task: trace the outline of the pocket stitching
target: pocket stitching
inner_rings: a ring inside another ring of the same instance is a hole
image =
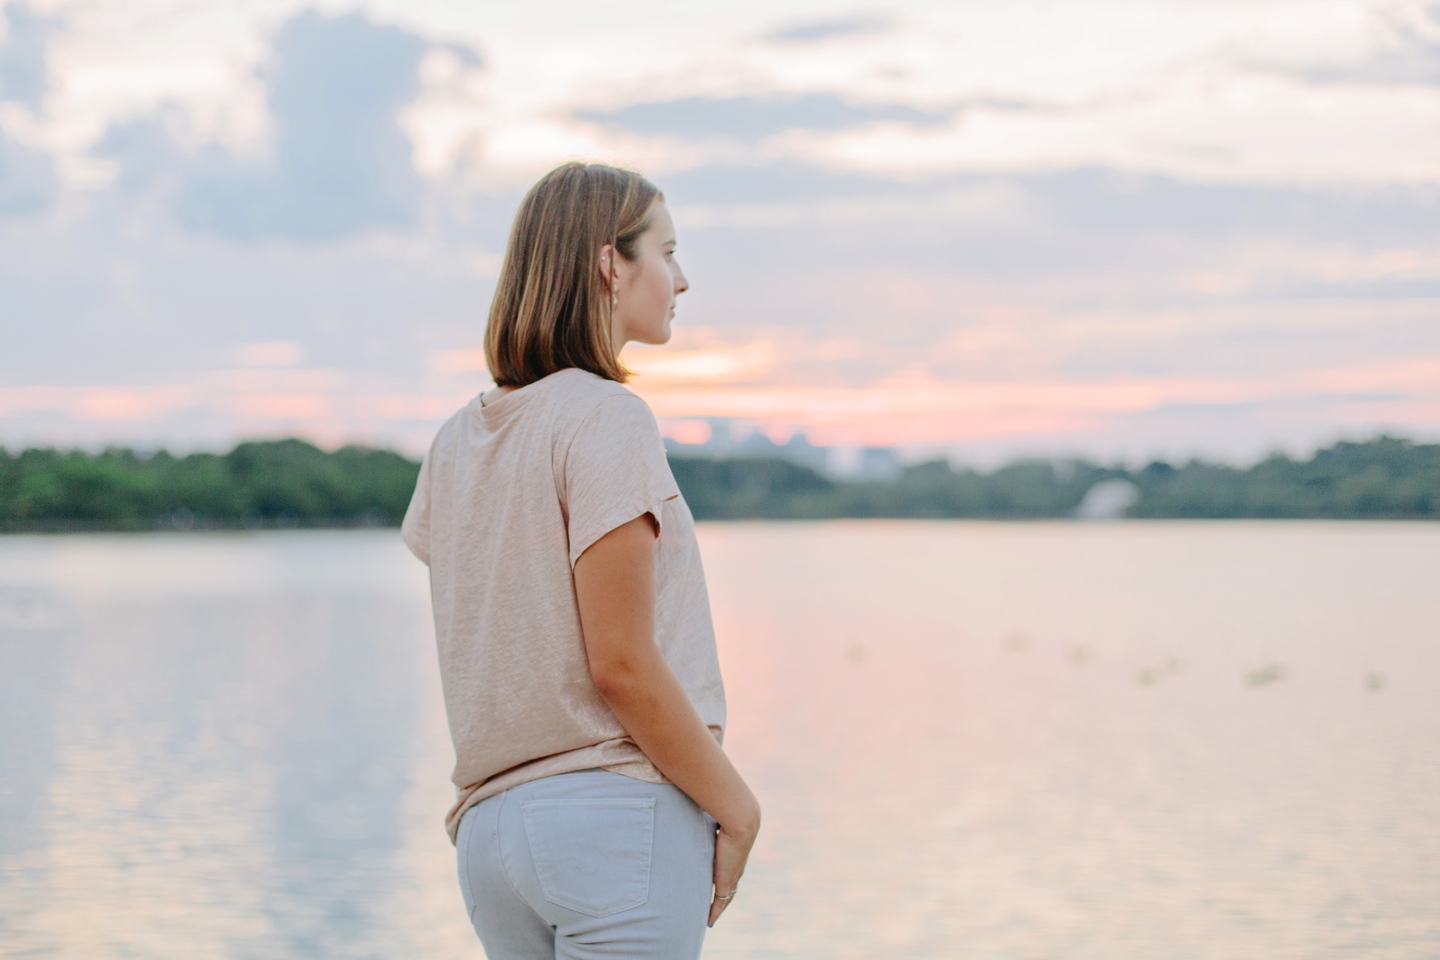
[[[596,918],[603,918],[646,904],[648,898],[653,852],[654,818],[655,798],[597,798],[579,799],[540,799],[523,802],[521,806],[526,835],[541,890],[548,902]],[[531,814],[532,809],[561,809],[566,808],[601,808],[634,810],[644,814],[642,864],[643,878],[639,884],[639,896],[618,905],[608,906],[601,912],[596,912],[552,892],[557,883],[547,883],[541,865],[552,861],[543,860],[537,851],[535,827]]]

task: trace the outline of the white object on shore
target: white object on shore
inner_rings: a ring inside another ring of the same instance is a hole
[[[1133,483],[1125,479],[1113,478],[1096,483],[1088,489],[1081,502],[1074,511],[1076,519],[1096,521],[1115,520],[1124,518],[1128,510],[1137,503],[1140,495],[1139,488]]]

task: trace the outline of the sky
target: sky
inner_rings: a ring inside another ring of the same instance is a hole
[[[222,449],[240,438],[301,435],[327,446],[359,441],[421,454],[441,421],[489,383],[479,346],[507,231],[521,194],[550,167],[578,157],[642,169],[666,192],[692,289],[681,297],[671,345],[628,348],[625,358],[667,436],[692,441],[718,428],[981,463],[1031,455],[1138,461],[1199,456],[1236,462],[1384,433],[1440,440],[1440,2],[916,2],[849,6],[793,0],[696,4],[418,0],[312,4],[275,0],[9,0],[0,14],[0,444]]]

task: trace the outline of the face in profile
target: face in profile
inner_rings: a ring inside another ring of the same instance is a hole
[[[633,341],[649,344],[662,344],[669,341],[677,296],[688,289],[688,283],[675,257],[676,235],[673,221],[664,202],[660,201],[652,208],[649,226],[636,242],[636,258],[632,261],[617,256],[615,292],[617,300],[612,319],[612,338],[617,353],[626,342]]]

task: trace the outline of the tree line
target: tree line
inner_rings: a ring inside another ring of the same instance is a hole
[[[955,468],[942,460],[911,466],[890,482],[834,482],[807,468],[774,459],[717,460],[671,459],[672,469],[697,519],[791,518],[960,518],[1039,519],[1073,517],[1088,491],[1102,481],[1120,480],[1134,485],[1135,500],[1126,515],[1147,518],[1311,518],[1362,519],[1440,518],[1440,444],[1422,445],[1398,438],[1382,437],[1365,443],[1340,442],[1301,461],[1277,453],[1247,469],[1195,460],[1178,466],[1158,461],[1136,470],[1081,461],[1020,461],[989,472]]]
[[[671,457],[673,473],[697,519],[952,518],[1043,519],[1073,516],[1088,491],[1101,481],[1120,480],[1135,485],[1129,516],[1156,518],[1312,518],[1367,519],[1440,518],[1440,444],[1423,445],[1390,436],[1364,442],[1341,442],[1299,461],[1278,453],[1246,469],[1194,460],[1177,466],[1157,461],[1137,470],[1078,461],[1020,461],[989,472],[954,468],[943,460],[913,465],[891,481],[846,482],[830,479],[805,466],[770,458],[710,459]],[[226,454],[197,453],[182,457],[114,448],[99,453],[32,449],[13,454],[0,447],[0,531],[317,526],[395,526],[402,520],[420,465],[394,452],[349,445],[329,453],[299,439],[242,443]]]
[[[394,452],[349,445],[329,453],[299,439],[241,443],[227,454],[195,453],[180,458],[163,451],[146,456],[127,449],[110,449],[98,454],[33,448],[13,455],[0,448],[0,530],[56,530],[324,526],[398,526],[413,492],[419,465]]]

